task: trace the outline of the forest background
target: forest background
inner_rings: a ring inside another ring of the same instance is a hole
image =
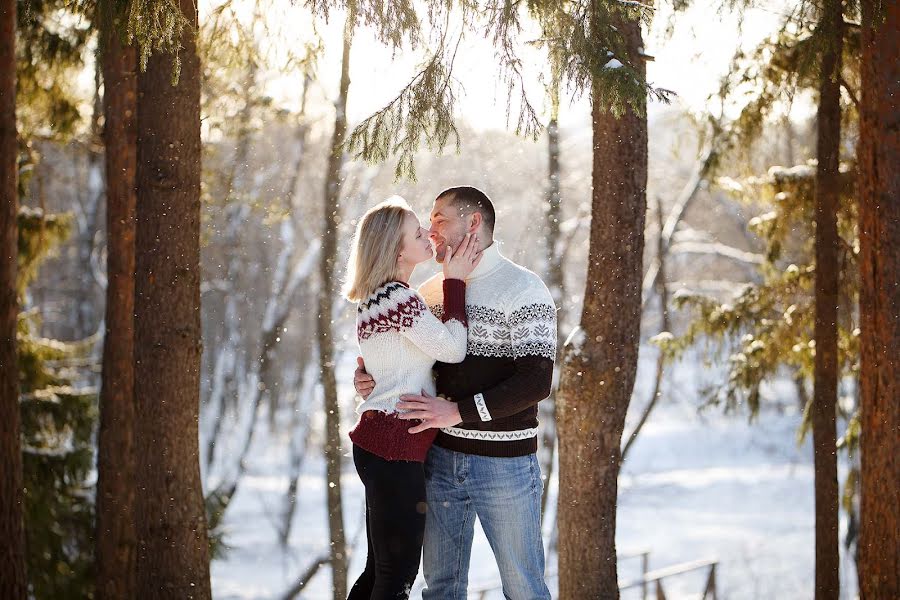
[[[13,142],[14,177],[5,179],[16,251],[5,307],[16,330],[18,385],[3,353],[3,384],[15,394],[20,486],[11,460],[3,472],[22,493],[20,530],[10,527],[10,566],[0,580],[37,598],[123,597],[161,585],[138,566],[147,556],[172,591],[186,585],[218,598],[342,598],[365,559],[361,485],[354,472],[346,432],[354,424],[355,308],[336,294],[356,220],[366,208],[395,193],[406,198],[425,222],[434,195],[453,184],[474,184],[495,200],[502,253],[543,276],[559,306],[560,370],[553,396],[540,404],[547,580],[558,597],[637,597],[658,586],[672,599],[716,588],[720,597],[856,598],[869,572],[870,598],[897,587],[897,495],[896,434],[897,252],[896,172],[888,157],[897,121],[896,91],[896,10],[877,2],[485,2],[302,2],[104,3],[4,0],[4,24],[17,26],[3,72],[16,83]],[[502,598],[491,550],[479,535],[472,559],[471,595]],[[868,554],[859,547],[867,497],[881,524]],[[161,543],[150,516],[168,513],[178,535]],[[596,445],[589,433],[602,421],[616,447]],[[586,464],[572,463],[575,447],[594,449]],[[874,430],[868,471],[859,445]],[[589,409],[603,401],[615,406],[612,419]],[[161,559],[166,544],[177,544],[183,554]],[[415,272],[416,284],[438,269],[432,264]],[[141,460],[171,446],[165,461]],[[599,550],[586,550],[585,538],[604,540]],[[871,398],[870,422],[861,408]]]

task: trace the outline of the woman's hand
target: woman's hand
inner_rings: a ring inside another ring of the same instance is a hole
[[[445,258],[443,262],[443,272],[445,279],[457,279],[464,280],[473,271],[480,261],[482,255],[481,251],[477,249],[477,237],[472,234],[467,234],[460,244],[458,248],[447,247]]]

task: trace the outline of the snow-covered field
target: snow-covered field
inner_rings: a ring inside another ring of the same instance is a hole
[[[714,409],[698,414],[692,403],[674,397],[661,402],[633,446],[620,478],[617,545],[620,554],[648,549],[650,570],[704,558],[716,558],[719,599],[812,599],[814,532],[812,459],[808,443],[798,448],[794,436],[801,415],[795,410],[767,410],[751,425],[744,414],[726,416]],[[213,595],[218,599],[277,599],[327,547],[324,464],[320,456],[310,456],[303,469],[293,531],[287,549],[278,545],[276,524],[286,485],[288,440],[267,435],[267,428],[260,425],[244,480],[226,517],[228,555],[212,564]],[[350,565],[350,584],[360,572],[365,558],[362,488],[348,456],[342,480],[346,529],[349,540],[356,540]],[[477,529],[469,586],[493,582],[499,576],[484,535]],[[664,580],[665,591],[669,599],[698,597],[705,583],[706,569]],[[299,598],[330,600],[330,572],[325,567],[311,581]],[[845,556],[842,566],[844,598],[852,598],[856,586],[851,565]],[[639,558],[620,564],[620,583],[639,574]],[[548,585],[555,589],[555,557],[550,557]],[[640,590],[628,590],[622,598],[640,598]],[[500,590],[487,594],[487,598],[503,598]]]

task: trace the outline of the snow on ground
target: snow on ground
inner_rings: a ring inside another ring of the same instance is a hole
[[[634,445],[620,477],[617,546],[620,553],[648,549],[650,570],[707,557],[720,560],[717,574],[719,599],[812,599],[814,534],[812,458],[808,442],[799,448],[794,437],[800,417],[797,410],[767,410],[751,425],[744,414],[726,416],[714,408],[699,414],[691,403],[675,399],[661,402]],[[313,561],[328,549],[323,462],[319,456],[310,456],[304,466],[291,541],[286,549],[278,545],[276,524],[286,486],[288,440],[270,435],[261,422],[246,475],[226,517],[228,555],[212,564],[213,597],[222,600],[277,599]],[[342,479],[347,539],[356,541],[350,567],[350,585],[362,569],[365,558],[362,487],[348,455]],[[499,575],[481,528],[477,528],[469,586],[496,581]],[[668,599],[699,597],[708,571],[704,570],[667,579],[664,583]],[[329,569],[322,569],[299,597],[311,600],[331,600]],[[629,559],[620,564],[620,584],[639,573],[639,559]],[[851,565],[845,556],[842,566],[843,587],[855,589]],[[624,599],[641,597],[639,589],[623,592]],[[548,573],[555,573],[555,558],[548,560]],[[500,590],[487,594],[488,599],[503,598]],[[551,574],[547,582],[553,590],[557,584]],[[854,597],[845,589],[844,598]]]

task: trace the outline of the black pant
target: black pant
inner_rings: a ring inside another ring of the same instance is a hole
[[[388,461],[355,445],[353,449],[354,462],[365,488],[368,553],[365,569],[351,589],[348,600],[388,600],[407,599],[417,574],[421,555],[424,534],[426,505],[424,471],[423,463],[407,461]]]

